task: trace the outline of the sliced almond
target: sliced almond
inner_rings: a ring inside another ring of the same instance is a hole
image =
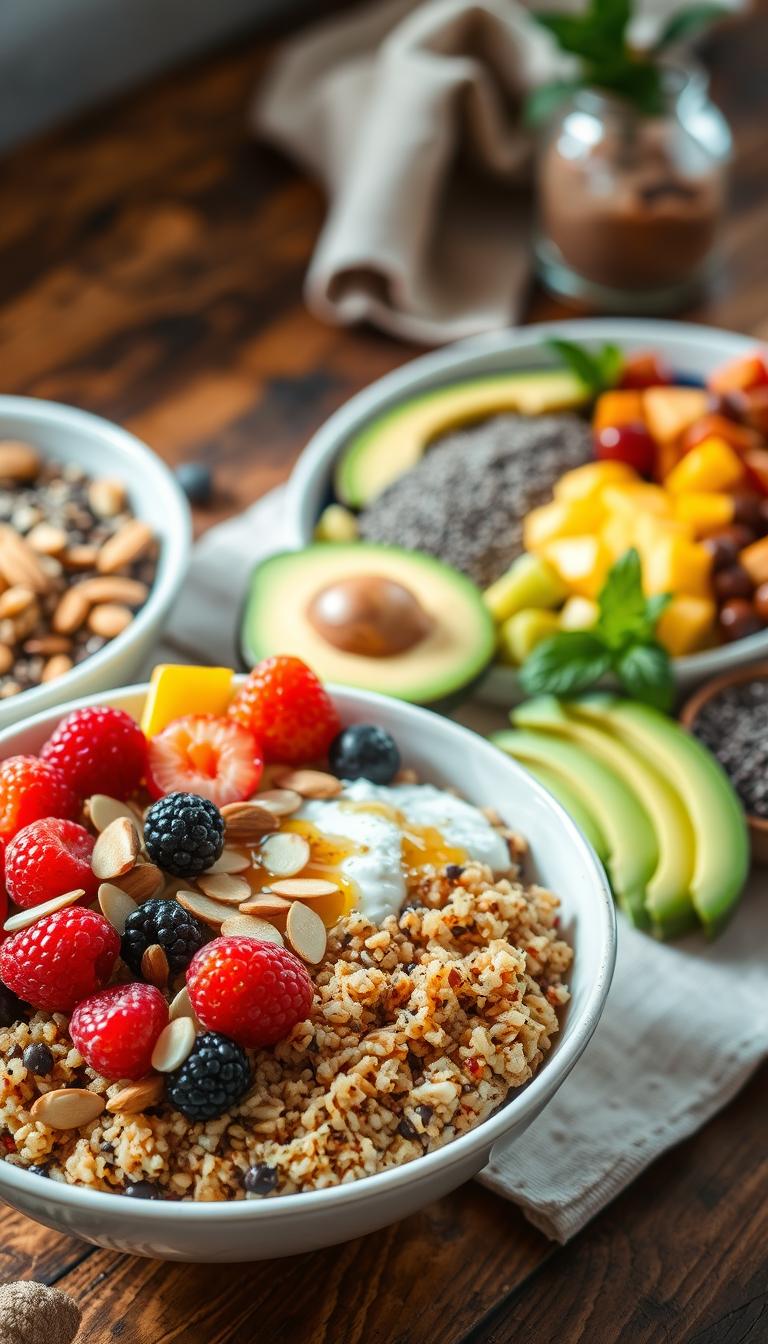
[[[66,549],[68,537],[64,529],[44,521],[35,525],[26,535],[27,543],[39,554],[57,556]]]
[[[120,935],[123,935],[128,917],[138,909],[137,903],[128,895],[118,887],[110,883],[105,882],[100,885],[98,891],[98,902],[101,910],[105,917]]]
[[[264,941],[270,941],[283,945],[283,937],[276,927],[265,920],[242,914],[230,914],[221,926],[222,936],[235,936],[255,938]]]
[[[281,771],[276,777],[276,781],[280,788],[293,791],[307,798],[329,798],[338,795],[342,789],[342,781],[336,777],[325,772],[307,769]]]
[[[334,894],[338,889],[338,885],[328,880],[311,878],[292,878],[269,882],[269,891],[292,900],[309,901]]]
[[[28,587],[18,585],[7,588],[0,596],[0,619],[15,617],[30,607],[35,600],[35,593]]]
[[[169,1019],[173,1021],[179,1018],[187,1017],[196,1022],[196,1015],[190,999],[186,984],[179,991],[169,1005]]]
[[[2,928],[7,932],[12,933],[30,926],[42,918],[55,913],[75,903],[85,895],[85,891],[81,889],[73,889],[36,906],[20,911],[6,920]]]
[[[126,490],[122,481],[104,478],[92,480],[88,489],[88,503],[93,513],[99,518],[106,519],[114,517],[122,511],[126,504]]]
[[[163,892],[166,879],[161,870],[152,863],[137,863],[135,867],[125,874],[115,880],[115,884],[128,895],[138,904],[150,899],[157,897]]]
[[[164,989],[168,983],[170,970],[167,955],[163,947],[158,944],[152,944],[146,948],[142,956],[140,967],[142,978],[160,989]]]
[[[18,482],[34,480],[40,470],[41,460],[39,451],[32,445],[23,440],[3,439],[0,443],[0,477],[4,479]]]
[[[31,589],[36,593],[46,593],[50,591],[51,581],[40,562],[40,558],[19,534],[9,524],[1,524],[0,529],[0,572],[7,585],[12,586],[19,585]]]
[[[140,845],[136,824],[124,816],[119,816],[102,831],[96,840],[93,852],[91,865],[95,874],[100,880],[109,881],[122,876],[135,866],[139,855]]]
[[[128,1085],[109,1099],[106,1104],[106,1109],[113,1113],[125,1113],[132,1114],[141,1112],[158,1104],[163,1098],[165,1090],[165,1078],[161,1075],[156,1073],[149,1075],[135,1083]]]
[[[162,1073],[171,1073],[180,1067],[191,1053],[195,1043],[196,1035],[195,1024],[189,1016],[181,1016],[169,1022],[156,1041],[151,1058],[152,1067]]]
[[[45,663],[41,676],[41,682],[45,684],[49,683],[67,674],[73,668],[73,660],[69,655],[61,653],[51,656]]]
[[[52,622],[53,629],[57,634],[68,635],[73,634],[82,627],[88,616],[91,604],[74,588],[70,588],[62,595],[53,613]]]
[[[102,832],[113,822],[122,817],[136,825],[136,816],[128,804],[104,794],[94,794],[87,800],[86,805],[87,812],[94,827],[97,831]]]
[[[287,916],[286,933],[288,943],[301,959],[313,965],[318,964],[324,957],[327,945],[327,935],[324,923],[317,913],[299,901],[294,901]]]
[[[225,848],[217,860],[206,872],[205,876],[220,874],[238,874],[250,868],[252,862],[250,856],[233,849]]]
[[[55,1129],[66,1130],[79,1128],[92,1122],[100,1116],[105,1108],[105,1098],[86,1089],[76,1088],[62,1088],[53,1090],[39,1096],[30,1109],[30,1115],[33,1120]]]
[[[114,575],[85,578],[72,587],[90,603],[121,603],[130,607],[139,605],[146,600],[149,590],[145,583],[128,577]]]
[[[228,918],[232,911],[230,907],[195,891],[183,890],[177,893],[176,898],[179,904],[190,913],[215,930],[219,929],[224,920]]]
[[[203,874],[197,880],[197,884],[204,894],[225,904],[238,905],[252,894],[250,885],[245,879],[233,875],[221,874]]]
[[[262,865],[270,875],[281,877],[293,877],[308,865],[311,854],[310,845],[304,836],[293,832],[280,832],[266,838],[260,847],[258,856]]]
[[[133,622],[133,612],[127,605],[115,603],[103,603],[93,607],[87,619],[88,629],[93,633],[109,640],[116,638]]]
[[[100,573],[107,574],[113,573],[132,563],[147,551],[154,539],[154,535],[149,525],[140,519],[134,518],[127,522],[111,537],[104,543],[99,552],[97,560],[97,568]]]
[[[226,841],[231,845],[255,843],[261,840],[265,834],[278,830],[279,822],[273,813],[254,802],[239,802],[225,805],[221,810],[225,825]]]
[[[256,795],[252,801],[256,802],[277,817],[287,816],[298,810],[302,804],[302,796],[293,789],[275,788]]]
[[[239,905],[239,909],[241,913],[266,919],[286,915],[293,903],[268,891],[251,897]]]

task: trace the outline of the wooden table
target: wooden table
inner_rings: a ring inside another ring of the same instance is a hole
[[[3,391],[59,398],[128,424],[171,462],[199,458],[216,467],[217,505],[196,518],[199,529],[242,507],[285,475],[310,432],[351,393],[417,352],[372,331],[341,331],[320,325],[304,312],[301,279],[323,213],[320,194],[276,155],[251,143],[244,126],[248,96],[269,52],[255,42],[182,72],[15,155],[4,167],[0,221],[0,364]],[[636,1344],[763,1344],[768,1338],[768,1124],[768,1068],[706,1129],[658,1162],[565,1249],[547,1242],[513,1207],[472,1183],[396,1227],[326,1252],[249,1267],[170,1266],[112,1254],[54,1234],[9,1211],[3,1218],[2,1279],[33,1276],[74,1293],[84,1312],[87,1344],[243,1344],[252,1340],[306,1344],[517,1344]],[[710,47],[717,94],[736,130],[734,207],[726,237],[727,272],[718,291],[689,317],[768,336],[768,22],[764,12],[724,31]],[[535,293],[531,317],[564,311]]]

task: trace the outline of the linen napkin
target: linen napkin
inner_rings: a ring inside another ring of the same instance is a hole
[[[346,324],[365,319],[406,340],[434,344],[515,323],[524,303],[531,268],[529,167],[532,141],[520,118],[524,93],[544,82],[568,74],[574,66],[517,0],[376,0],[305,30],[286,45],[253,105],[254,130],[284,149],[325,186],[330,208],[306,277],[305,296],[309,308],[324,321]],[[638,0],[631,38],[640,44],[652,43],[664,21],[686,0]],[[556,0],[555,9],[580,8],[580,0]],[[725,0],[736,9],[743,0]]]
[[[552,1102],[521,1138],[509,1145],[497,1144],[480,1182],[519,1205],[531,1222],[549,1237],[564,1242],[574,1235],[658,1155],[691,1133],[728,1102],[768,1052],[768,869],[755,872],[746,895],[727,931],[711,946],[697,936],[669,945],[659,944],[631,928],[620,915],[617,967],[605,1011],[588,1049]],[[239,614],[252,565],[280,547],[283,491],[277,488],[240,516],[211,529],[196,546],[187,583],[169,621],[165,646],[152,661],[195,661],[225,665],[235,662]],[[455,717],[484,732],[504,725],[501,713],[473,703]]]

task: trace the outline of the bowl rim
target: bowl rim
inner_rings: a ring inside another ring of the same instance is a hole
[[[45,683],[21,692],[6,703],[19,710],[19,716],[9,728],[40,712],[45,712],[42,702],[64,704],[76,692],[78,679],[88,674],[97,674],[142,638],[155,621],[162,616],[176,596],[187,567],[192,545],[192,520],[188,502],[168,465],[137,435],[103,416],[67,404],[35,397],[0,395],[0,419],[13,417],[28,420],[30,438],[36,429],[68,425],[74,430],[83,427],[93,439],[100,438],[106,447],[116,447],[134,474],[127,484],[134,494],[148,465],[154,474],[153,486],[166,489],[165,512],[167,526],[160,539],[162,543],[157,570],[147,599],[128,627],[98,651],[77,664],[54,683]],[[49,701],[54,685],[62,693],[56,702]]]
[[[211,1202],[177,1201],[136,1201],[131,1203],[131,1216],[150,1221],[181,1217],[205,1224],[291,1216],[327,1207],[328,1211],[357,1200],[392,1191],[405,1184],[461,1163],[479,1150],[488,1149],[509,1130],[534,1117],[559,1089],[586,1047],[602,1015],[614,971],[617,942],[616,912],[605,871],[591,846],[556,799],[518,764],[479,734],[429,710],[371,692],[328,683],[328,692],[364,709],[381,706],[402,716],[406,735],[410,728],[416,735],[423,716],[439,721],[449,741],[455,744],[455,759],[472,750],[503,767],[542,800],[579,856],[596,895],[592,937],[600,942],[598,967],[579,1015],[566,1023],[554,1061],[544,1063],[533,1079],[477,1126],[438,1149],[393,1168],[322,1189],[255,1200]],[[126,1213],[125,1197],[53,1180],[42,1186],[42,1177],[0,1159],[0,1198],[5,1188],[74,1210],[103,1211],[105,1217]],[[0,731],[0,760],[6,753],[8,741],[22,732],[46,725],[54,715],[101,702],[106,698],[146,695],[149,683],[139,683],[52,707],[31,718]]]
[[[311,544],[312,536],[304,525],[305,499],[319,474],[331,478],[333,465],[344,441],[370,418],[433,382],[438,385],[454,372],[457,378],[482,376],[482,369],[471,372],[456,369],[468,359],[531,350],[549,335],[572,340],[605,340],[641,349],[659,343],[663,355],[665,344],[683,341],[702,354],[711,353],[725,360],[767,344],[758,337],[694,323],[648,318],[603,318],[549,320],[462,339],[410,360],[367,385],[336,409],[310,438],[293,467],[286,486],[286,543],[292,550]],[[768,648],[768,629],[737,642],[672,659],[684,685],[764,657]],[[515,672],[492,661],[487,672]]]

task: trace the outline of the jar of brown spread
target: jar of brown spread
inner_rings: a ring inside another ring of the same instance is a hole
[[[727,124],[708,96],[706,81],[702,73],[668,69],[663,76],[663,110],[657,115],[644,115],[624,99],[593,89],[579,90],[559,111],[542,139],[538,160],[539,232],[537,250],[542,279],[556,293],[581,299],[608,310],[672,311],[691,298],[713,268],[719,226],[725,207],[725,181],[731,143]]]

